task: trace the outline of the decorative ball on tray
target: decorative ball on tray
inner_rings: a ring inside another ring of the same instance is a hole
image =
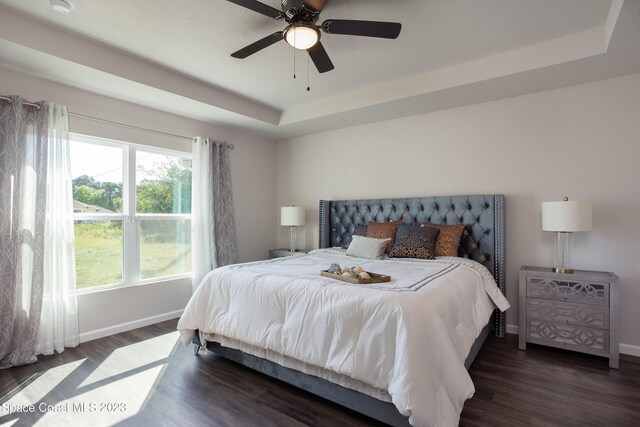
[[[341,274],[342,270],[342,269],[339,264],[335,263],[332,263],[328,269],[327,271],[330,273],[335,274]]]

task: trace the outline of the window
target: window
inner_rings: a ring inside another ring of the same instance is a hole
[[[129,284],[177,275],[188,275],[191,270],[191,160],[188,154],[72,134],[70,138],[71,164],[73,183],[77,289],[106,285]]]
[[[190,224],[191,202],[191,159],[142,151],[138,151],[136,171],[136,210],[139,221],[140,251],[140,279],[147,279],[189,272],[191,271]]]

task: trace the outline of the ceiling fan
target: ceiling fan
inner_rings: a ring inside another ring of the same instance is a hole
[[[400,23],[369,21],[327,19],[320,25],[316,25],[320,14],[326,4],[327,0],[281,0],[282,11],[254,0],[226,0],[277,20],[283,20],[289,25],[282,31],[276,32],[261,39],[231,54],[233,58],[243,59],[282,40],[286,40],[292,47],[307,51],[319,72],[323,73],[333,70],[334,66],[327,53],[320,41],[321,29],[324,33],[396,39],[399,35],[402,27]]]

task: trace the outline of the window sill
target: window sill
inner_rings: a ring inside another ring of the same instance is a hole
[[[79,295],[101,292],[117,290],[134,287],[172,282],[178,283],[187,280],[191,281],[191,274],[184,274],[180,275],[177,275],[151,279],[147,279],[128,284],[124,284],[102,285],[85,288],[76,289],[76,294]]]

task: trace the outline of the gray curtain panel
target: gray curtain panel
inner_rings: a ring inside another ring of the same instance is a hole
[[[229,149],[226,143],[208,140],[209,150],[209,179],[211,195],[210,200],[210,230],[213,268],[238,263],[238,257],[236,233],[234,213],[230,170]]]
[[[48,135],[48,105],[42,101],[39,109],[24,105],[22,98],[12,97],[12,102],[0,101],[0,369],[36,362],[35,350],[37,342],[43,294],[44,244]]]

